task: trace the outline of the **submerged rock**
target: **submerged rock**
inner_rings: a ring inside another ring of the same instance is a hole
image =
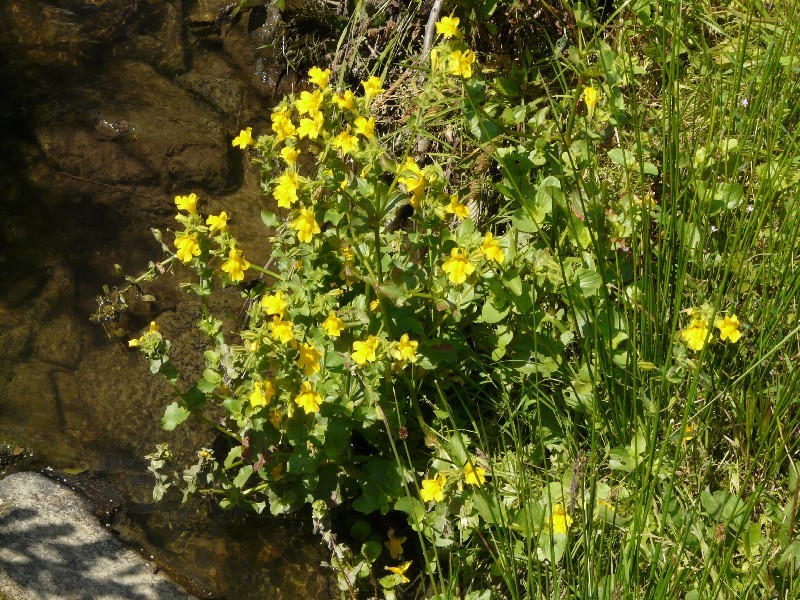
[[[118,63],[96,72],[89,82],[74,82],[62,91],[57,111],[47,104],[39,107],[34,132],[48,160],[55,170],[101,185],[137,184],[158,185],[169,190],[197,188],[208,190],[221,190],[227,187],[229,143],[214,111],[178,85],[143,63],[128,61]]]
[[[101,526],[78,494],[41,475],[32,473],[17,473],[0,481],[0,597],[23,600],[34,599],[97,598],[170,600],[192,597],[154,568],[131,549],[127,548],[108,530]]]

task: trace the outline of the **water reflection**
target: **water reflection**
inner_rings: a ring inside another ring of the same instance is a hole
[[[261,200],[258,178],[230,148],[230,139],[243,123],[258,127],[268,95],[282,88],[281,68],[253,73],[252,64],[267,65],[269,57],[256,50],[268,27],[277,27],[274,14],[267,15],[258,31],[249,31],[245,21],[223,41],[194,38],[189,27],[225,3],[212,0],[187,1],[79,0],[44,3],[8,0],[0,9],[0,190],[0,441],[33,450],[33,457],[21,452],[0,465],[16,469],[68,469],[86,494],[103,497],[109,484],[121,497],[122,509],[111,523],[131,543],[156,557],[174,576],[194,580],[205,597],[252,598],[325,598],[330,584],[319,564],[326,556],[304,524],[310,520],[278,521],[220,512],[199,501],[186,508],[168,504],[154,509],[149,502],[152,483],[142,458],[159,442],[169,441],[177,455],[190,453],[201,444],[210,446],[210,431],[162,432],[158,425],[170,388],[151,376],[142,359],[125,344],[154,318],[177,348],[198,348],[194,324],[200,307],[177,290],[176,280],[166,278],[148,289],[157,302],[130,301],[131,309],[117,325],[123,337],[109,340],[100,327],[88,322],[103,284],[120,281],[114,265],[135,274],[161,253],[148,228],[168,229],[174,223],[172,196],[193,190],[202,196],[207,211],[226,210],[249,258],[265,260],[268,250],[259,240]],[[201,368],[197,355],[188,352],[174,358],[188,374]],[[236,302],[235,295],[219,302]]]

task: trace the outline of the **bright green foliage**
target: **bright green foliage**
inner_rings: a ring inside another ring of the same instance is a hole
[[[651,597],[741,597],[791,593],[800,553],[793,516],[797,508],[797,419],[789,417],[797,382],[797,236],[797,109],[783,97],[770,101],[743,68],[744,62],[782,82],[783,94],[797,89],[796,36],[760,21],[740,25],[732,12],[709,23],[683,20],[676,8],[640,0],[625,10],[632,25],[607,36],[585,5],[574,4],[575,34],[545,69],[484,70],[451,16],[444,21],[425,78],[396,129],[376,126],[374,110],[391,84],[371,76],[356,90],[335,89],[324,72],[312,69],[312,90],[283,99],[252,148],[263,171],[265,192],[279,208],[262,214],[273,249],[269,270],[246,262],[227,226],[201,216],[202,204],[181,200],[175,257],[195,269],[198,281],[185,287],[202,296],[261,274],[254,286],[241,287],[247,315],[239,332],[223,332],[221,320],[209,314],[198,324],[208,337],[205,372],[167,408],[162,424],[168,430],[214,411],[230,443],[227,456],[203,455],[182,477],[185,492],[214,490],[226,505],[280,514],[312,504],[314,523],[334,556],[344,591],[382,562],[391,572],[379,579],[387,596],[421,572],[441,597],[558,597],[613,598],[622,592]],[[391,534],[353,526],[358,552],[337,540],[328,521],[328,507],[339,503],[360,514],[402,512],[424,559],[402,564]],[[158,371],[183,390],[161,334],[152,331],[135,341]],[[152,457],[158,496],[173,484],[164,473],[171,456],[161,447]],[[415,155],[421,139],[437,140],[437,152]],[[710,98],[699,98],[700,80],[714,82]],[[497,3],[481,2],[475,9],[488,18]],[[773,453],[761,474],[756,456]],[[660,34],[677,30],[669,45]]]

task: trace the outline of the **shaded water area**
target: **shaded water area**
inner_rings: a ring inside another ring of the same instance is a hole
[[[213,442],[213,434],[202,426],[171,433],[160,430],[159,421],[167,402],[168,385],[151,376],[143,358],[126,344],[154,319],[173,344],[175,362],[190,376],[200,369],[202,343],[195,329],[200,304],[177,289],[188,274],[166,277],[146,289],[157,301],[148,303],[129,295],[130,308],[114,326],[121,336],[110,340],[101,327],[89,321],[104,283],[123,284],[115,265],[135,275],[163,255],[149,228],[169,229],[174,223],[174,195],[197,192],[204,215],[227,210],[233,231],[251,262],[266,262],[268,255],[258,214],[263,207],[258,173],[229,140],[245,125],[263,132],[272,100],[297,82],[268,46],[287,34],[286,25],[270,2],[232,22],[217,19],[226,3],[215,0],[6,0],[0,7],[0,211],[0,475],[15,470],[45,470],[58,474],[96,503],[98,516],[200,597],[228,598],[332,598],[330,572],[319,565],[327,556],[308,528],[308,518],[278,519],[222,512],[204,501],[151,503],[152,482],[144,458],[159,442],[169,442],[177,456],[188,456]],[[239,299],[235,294],[217,300],[217,309],[238,311]]]

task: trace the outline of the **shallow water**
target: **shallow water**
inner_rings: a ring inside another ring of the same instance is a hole
[[[198,428],[168,434],[158,427],[169,389],[150,374],[142,358],[125,344],[154,318],[176,347],[175,361],[190,373],[197,367],[196,303],[176,289],[181,276],[165,278],[145,290],[158,299],[150,304],[129,296],[130,308],[113,326],[122,335],[113,339],[89,319],[105,284],[122,284],[114,265],[135,274],[162,255],[148,228],[168,229],[173,222],[175,193],[198,192],[206,212],[226,210],[250,260],[265,260],[269,250],[261,243],[259,175],[230,146],[230,139],[245,125],[261,126],[269,95],[288,83],[264,56],[254,55],[246,20],[225,40],[197,34],[191,29],[225,2],[198,1],[64,0],[44,3],[12,0],[0,8],[0,158],[0,443],[7,444],[0,470],[46,468],[71,473],[70,483],[89,494],[118,498],[119,509],[110,525],[200,596],[226,598],[325,598],[330,594],[330,573],[319,566],[326,556],[302,518],[283,520],[222,512],[200,500],[187,506],[150,503],[152,483],[143,458],[159,442],[170,442],[177,453],[189,454],[214,439],[209,431]],[[234,296],[220,299],[221,305],[236,306]]]

